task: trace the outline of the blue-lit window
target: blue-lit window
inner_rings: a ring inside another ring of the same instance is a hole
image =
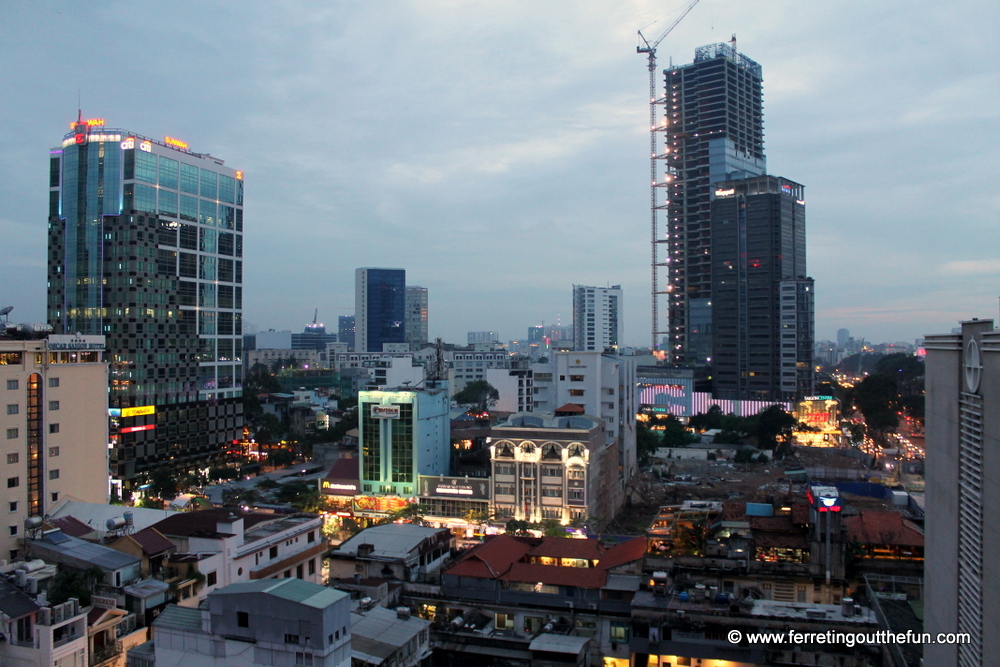
[[[243,275],[242,272],[242,261],[237,260],[235,263],[235,269],[234,282],[241,284]]]
[[[156,187],[145,185],[137,182],[135,185],[134,206],[134,210],[152,213],[156,213]]]
[[[194,166],[186,164],[180,164],[180,188],[182,192],[193,194],[198,194],[199,169]]]
[[[219,205],[219,226],[226,229],[234,229],[234,207],[222,204],[224,205]]]
[[[217,197],[217,173],[209,170],[202,169],[200,172],[200,195],[207,198],[216,199]]]
[[[217,253],[217,232],[213,229],[202,228],[200,231],[201,240],[200,247],[201,252],[212,253]]]
[[[235,178],[221,174],[219,176],[219,200],[228,203],[234,203],[235,199]]]
[[[136,155],[135,179],[155,184],[157,181],[157,156],[140,150]]]
[[[131,212],[134,208],[134,184],[128,183],[123,185],[123,212]]]
[[[213,311],[199,311],[199,335],[216,335],[216,313]]]
[[[233,388],[233,366],[219,366],[218,369],[219,376],[218,383],[219,388]]]
[[[159,213],[171,217],[178,217],[178,197],[177,193],[164,190],[159,191]]]
[[[199,217],[199,221],[203,224],[213,226],[216,224],[217,210],[217,205],[213,202],[205,200],[200,200],[199,208],[200,212]]]
[[[198,199],[184,195],[180,195],[180,218],[194,222],[198,222]]]
[[[215,366],[206,366],[204,367],[200,367],[199,372],[199,385],[202,390],[209,390],[216,389],[217,387],[215,379]]]
[[[200,256],[200,265],[199,278],[206,280],[216,280],[216,258],[209,256]]]
[[[178,189],[178,161],[164,157],[159,157],[159,184],[163,187],[174,189]]]
[[[200,287],[199,306],[212,308],[216,307],[216,285],[212,283],[201,283]]]

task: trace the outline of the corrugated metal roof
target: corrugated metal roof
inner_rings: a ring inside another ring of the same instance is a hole
[[[352,652],[357,649],[364,653],[377,656],[383,659],[389,657],[393,652],[406,644],[423,629],[431,625],[428,621],[415,617],[411,617],[405,620],[399,619],[394,611],[376,606],[362,614],[351,613],[351,630]]]
[[[356,554],[360,544],[372,544],[374,548],[372,555],[376,557],[404,559],[426,539],[443,530],[404,523],[399,524],[390,523],[365,529],[338,547],[333,553]]]
[[[169,589],[169,585],[162,581],[154,579],[145,579],[133,585],[124,587],[124,591],[126,594],[145,599],[157,594],[162,593]]]
[[[166,607],[153,622],[153,628],[170,628],[194,632],[202,632],[202,626],[201,611],[196,608],[189,608],[171,604]]]
[[[16,619],[30,614],[42,608],[37,604],[26,594],[0,577],[0,611],[10,619]]]
[[[630,591],[638,591],[641,585],[642,577],[638,575],[609,574],[606,582],[603,588],[607,590]]]
[[[585,637],[563,635],[544,633],[535,638],[528,647],[533,651],[539,651],[563,653],[578,655],[583,651],[590,639]]]
[[[30,549],[33,554],[44,556],[49,560],[70,564],[83,562],[110,571],[116,570],[139,564],[141,560],[137,557],[101,545],[88,542],[75,537],[68,536],[57,530],[46,535],[40,540],[29,542]]]
[[[295,578],[283,578],[281,579],[267,579],[237,582],[209,594],[211,595],[225,595],[255,593],[264,593],[316,608],[325,608],[343,598],[348,597],[348,593]]]

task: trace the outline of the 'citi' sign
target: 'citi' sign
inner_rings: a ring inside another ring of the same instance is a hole
[[[400,415],[400,406],[371,405],[371,417],[378,419],[399,419]]]

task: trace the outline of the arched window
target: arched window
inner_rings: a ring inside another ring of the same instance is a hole
[[[573,443],[568,449],[568,457],[574,457],[585,458],[585,448],[582,444],[578,443]]]
[[[550,442],[543,445],[541,453],[541,459],[548,461],[562,461],[562,448],[555,443]]]
[[[521,450],[522,454],[529,455],[534,454],[536,449],[534,443],[526,442],[521,445]]]
[[[512,444],[508,442],[504,442],[497,445],[495,452],[496,452],[495,456],[498,458],[513,458],[514,454]]]

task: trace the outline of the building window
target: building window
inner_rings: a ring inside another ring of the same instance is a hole
[[[542,486],[542,497],[562,497],[561,488],[557,487],[546,487]]]
[[[18,502],[16,501],[10,501],[9,504],[9,512],[16,512],[18,508]]]
[[[49,455],[50,457],[54,457],[59,456],[60,452],[60,450],[58,446],[52,446],[54,447],[49,447]]]
[[[237,626],[243,628],[249,628],[249,616],[248,612],[237,611],[236,614],[237,622]]]
[[[19,454],[15,452],[16,453],[8,453],[6,459],[8,464],[18,463],[19,459]]]
[[[54,378],[49,378],[48,383],[49,388],[58,388],[60,385],[60,379],[57,377],[52,377]]]
[[[299,635],[291,634],[284,634],[284,643],[289,644],[299,644]]]
[[[514,615],[505,613],[495,613],[495,628],[500,629],[513,629],[514,625]]]
[[[7,415],[15,415],[19,414],[19,404],[7,404]]]
[[[315,533],[314,531],[310,531],[307,535],[307,543],[313,543],[315,540]]]
[[[612,621],[610,625],[610,638],[612,642],[623,643],[629,642],[630,628],[630,624]]]
[[[217,571],[211,571],[206,574],[206,586],[212,586],[216,585],[217,581]]]
[[[569,375],[569,380],[573,382],[583,382],[585,378],[584,377],[583,375]]]
[[[10,536],[16,536],[18,533],[18,526],[16,525],[11,525],[9,528],[9,532]]]
[[[53,470],[49,470],[49,479],[52,480],[59,479],[60,475],[60,471],[57,469]]]
[[[18,428],[7,428],[6,435],[7,439],[14,439],[18,437],[19,433]]]
[[[584,396],[584,390],[582,389],[570,389],[569,391],[569,395],[571,396],[578,397]]]
[[[8,390],[17,390],[19,387],[19,381],[16,379],[8,379],[6,385]]]
[[[59,401],[49,401],[48,405],[48,409],[51,411],[59,410],[60,409],[60,405]]]
[[[54,502],[52,503],[58,502],[59,498],[59,493],[57,492],[53,492],[50,494],[51,502]]]
[[[295,652],[295,666],[311,667],[313,664],[313,658],[312,654],[303,652]]]
[[[52,434],[59,433],[60,429],[60,425],[58,423],[54,423],[49,425],[49,433]]]
[[[19,486],[19,477],[12,477],[7,479],[7,488],[15,488]]]
[[[274,559],[278,557],[278,547],[276,546],[272,546],[269,550],[269,557],[270,559]]]
[[[315,559],[310,559],[308,562],[308,575],[316,575],[316,564]]]

